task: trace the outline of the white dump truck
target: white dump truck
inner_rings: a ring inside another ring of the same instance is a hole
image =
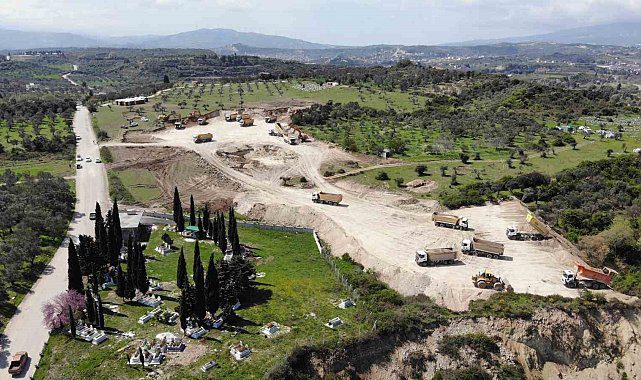
[[[453,248],[440,248],[432,249],[424,248],[426,249],[416,250],[415,261],[419,266],[429,266],[443,264],[451,264],[456,261],[457,253]]]
[[[551,233],[550,228],[545,224],[538,219],[535,215],[528,211],[526,218],[527,223],[534,228],[536,232],[527,232],[519,230],[516,226],[511,226],[506,229],[506,236],[511,240],[542,240],[550,237]]]
[[[468,219],[465,217],[459,217],[454,215],[439,213],[434,212],[432,218],[436,226],[453,228],[456,229],[467,230],[469,227]]]
[[[463,239],[461,246],[461,252],[465,254],[472,255],[477,255],[484,256],[497,259],[504,254],[504,245],[501,243],[494,242],[478,238],[479,237],[473,237],[472,240],[468,239]]]
[[[323,192],[314,192],[312,195],[312,201],[315,203],[321,203],[325,204],[338,205],[342,200],[342,195],[340,194],[329,193]]]
[[[605,289],[611,286],[614,274],[615,275],[619,273],[614,270],[605,266],[602,270],[592,269],[583,265],[577,264],[576,272],[569,270],[564,270],[562,276],[562,282],[566,287],[573,288],[578,288],[580,287],[594,289]]]

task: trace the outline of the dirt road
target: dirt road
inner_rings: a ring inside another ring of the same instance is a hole
[[[209,125],[189,127],[185,130],[168,130],[154,134],[155,142],[147,145],[172,147],[194,151],[229,178],[242,184],[244,190],[235,197],[239,211],[246,213],[251,217],[275,223],[314,227],[323,239],[330,243],[335,255],[347,253],[366,267],[374,270],[391,286],[406,295],[425,293],[441,304],[455,310],[466,309],[470,300],[489,297],[494,291],[477,289],[472,285],[471,276],[485,269],[508,279],[516,291],[545,295],[556,294],[567,296],[577,296],[579,291],[565,288],[560,282],[561,272],[580,260],[554,240],[539,242],[517,242],[508,240],[505,234],[506,227],[516,224],[524,228],[526,211],[518,202],[505,202],[501,205],[467,208],[455,212],[470,219],[473,231],[464,232],[435,226],[431,220],[431,212],[439,207],[435,201],[418,201],[406,196],[373,190],[348,182],[329,183],[319,172],[322,162],[353,159],[348,154],[321,142],[290,146],[280,138],[267,135],[271,125],[258,120],[255,126],[243,128],[236,123],[228,123],[220,118],[209,120]],[[459,265],[427,268],[417,266],[414,261],[415,250],[424,247],[459,247],[463,238],[469,238],[475,234],[505,244],[505,259],[495,260],[481,257],[461,256]],[[318,205],[311,202],[311,190],[281,186],[283,177],[302,176],[318,190],[344,193],[343,206]],[[214,142],[195,145],[192,135],[213,132]],[[143,146],[147,144],[121,144],[129,146]]]
[[[60,247],[45,270],[41,277],[33,286],[19,306],[17,312],[7,325],[0,346],[0,379],[11,378],[7,372],[9,355],[19,351],[27,351],[32,359],[28,369],[21,377],[31,378],[40,359],[39,355],[49,337],[48,329],[43,325],[41,306],[53,297],[67,289],[67,248]],[[77,236],[81,234],[93,235],[94,231],[93,222],[88,219],[89,212],[93,211],[96,202],[100,202],[104,211],[109,205],[106,171],[103,165],[92,162],[82,162],[83,168],[76,171],[76,191],[77,201],[73,218],[69,227],[69,235]],[[99,150],[92,127],[88,110],[84,107],[79,107],[75,115],[73,123],[75,133],[81,138],[77,146],[77,153],[84,157],[91,157],[94,161],[99,155]]]

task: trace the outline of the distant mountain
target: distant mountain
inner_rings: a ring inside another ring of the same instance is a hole
[[[536,35],[517,37],[511,37],[499,39],[479,40],[468,41],[447,45],[462,46],[467,46],[484,45],[500,43],[548,42],[567,44],[583,44],[606,45],[631,46],[641,44],[641,22],[630,22],[626,23],[619,23],[607,24],[583,27],[561,30],[556,32]]]
[[[4,29],[0,29],[0,49],[7,50],[23,50],[43,48],[58,48],[77,47],[81,48],[90,47],[95,47],[99,44],[96,39],[75,34],[69,33],[37,32],[30,32]]]
[[[240,32],[229,29],[202,29],[165,36],[150,35],[146,36],[104,37],[93,38],[70,33],[28,32],[4,29],[0,29],[0,50],[20,50],[44,48],[60,48],[115,47],[144,48],[182,48],[213,49],[235,44],[241,44],[258,48],[283,49],[324,49],[332,46],[313,43],[302,40],[280,36],[246,32]]]
[[[218,48],[229,45],[237,44],[241,44],[258,48],[287,49],[320,49],[330,47],[329,45],[325,45],[313,43],[302,40],[279,36],[247,32],[240,32],[229,29],[200,29],[193,31],[175,34],[174,35],[162,36],[142,42],[136,47],[153,48],[203,48],[207,49]]]

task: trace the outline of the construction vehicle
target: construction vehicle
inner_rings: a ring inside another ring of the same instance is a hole
[[[314,203],[318,203],[335,205],[339,205],[343,198],[341,194],[337,194],[321,192],[314,192],[312,195],[312,200]]]
[[[469,228],[468,219],[464,217],[461,218],[455,215],[443,214],[434,212],[432,218],[436,226],[443,227],[447,227],[457,229],[466,230]]]
[[[194,142],[197,143],[211,142],[213,138],[213,137],[212,133],[201,133],[203,134],[198,134],[194,136]]]
[[[492,258],[497,259],[504,254],[504,246],[502,243],[498,243],[474,237],[473,236],[472,240],[466,239],[463,240],[461,246],[461,252],[465,254],[472,255],[477,255],[484,256]]]
[[[508,227],[506,230],[507,237],[511,240],[543,240],[551,236],[551,231],[549,227],[539,220],[535,215],[530,212],[527,213],[526,220],[529,225],[533,227],[537,232],[529,232],[521,231],[515,226]]]
[[[248,119],[252,117],[251,116],[249,113],[238,113],[236,117],[236,121],[240,122],[240,121],[244,119]]]
[[[276,116],[272,115],[269,115],[265,117],[265,122],[268,123],[275,123],[277,119]]]
[[[285,142],[290,145],[296,145],[298,144],[300,140],[297,137],[284,135],[283,138],[284,142]]]
[[[254,119],[250,117],[247,118],[243,117],[239,122],[241,127],[243,127],[252,126],[254,123]]]
[[[308,142],[310,141],[310,137],[307,134],[303,133],[301,129],[293,125],[291,125],[290,128],[296,133],[298,133],[298,140],[301,142]]]
[[[206,120],[203,118],[198,118],[197,123],[199,125],[204,125],[206,124]]]
[[[175,125],[175,129],[180,130],[185,129],[185,125],[180,121],[177,121],[173,124]]]
[[[493,289],[497,291],[501,291],[505,290],[512,293],[513,289],[512,286],[505,280],[492,274],[492,273],[486,270],[476,275],[472,276],[472,280],[475,287],[482,289]]]
[[[425,248],[421,250],[416,250],[415,261],[419,266],[429,266],[441,264],[451,264],[455,262],[457,254],[453,248],[443,248],[429,249]]]
[[[269,134],[270,136],[274,136],[283,137],[284,135],[284,131],[282,125],[279,123],[275,123],[277,124],[273,128],[269,130]]]
[[[9,365],[8,369],[8,373],[12,375],[18,375],[22,373],[26,367],[29,360],[28,352],[22,351],[14,354]]]
[[[228,122],[237,121],[237,115],[239,115],[235,112],[231,113],[229,113],[225,114],[225,120]]]
[[[613,278],[618,272],[605,266],[602,270],[592,269],[578,263],[576,273],[571,270],[564,270],[562,276],[562,283],[567,287],[572,288],[576,288],[605,289],[611,286]]]

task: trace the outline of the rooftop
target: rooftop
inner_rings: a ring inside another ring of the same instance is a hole
[[[119,216],[121,223],[121,229],[131,229],[138,228],[141,223],[141,220],[143,216],[143,211],[138,211],[132,212],[131,210],[126,212],[119,212]]]

